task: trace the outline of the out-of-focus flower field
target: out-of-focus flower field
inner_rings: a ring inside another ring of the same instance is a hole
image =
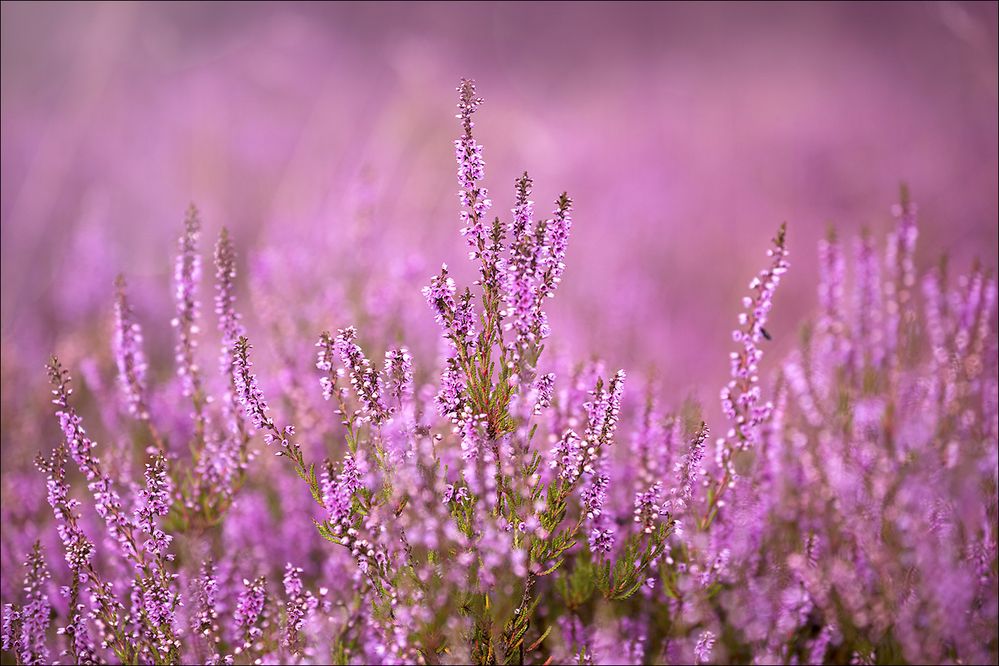
[[[162,4],[2,4],[2,318],[2,536],[3,663],[996,663],[999,452],[996,281],[999,198],[997,3],[733,4],[580,3]]]

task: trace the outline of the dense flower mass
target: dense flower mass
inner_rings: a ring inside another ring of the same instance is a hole
[[[917,210],[904,189],[884,251],[873,233],[846,244],[831,232],[818,248],[818,311],[792,352],[775,359],[768,325],[790,267],[787,230],[781,226],[734,319],[729,376],[719,395],[723,423],[708,423],[692,400],[669,405],[651,378],[567,354],[545,311],[572,263],[572,198],[558,195],[548,217],[539,216],[527,172],[514,181],[509,220],[491,219],[484,158],[471,118],[483,109],[473,81],[461,80],[455,142],[461,230],[475,267],[471,285],[444,266],[422,284],[429,337],[382,303],[391,289],[415,286],[383,286],[373,263],[343,276],[343,298],[318,313],[295,312],[283,292],[250,299],[260,318],[241,315],[235,241],[223,227],[214,248],[216,328],[201,325],[202,221],[193,206],[186,215],[174,267],[174,339],[162,350],[146,344],[123,278],[116,283],[111,346],[78,363],[74,344],[48,367],[54,407],[42,396],[30,407],[39,424],[24,440],[47,442],[33,469],[3,471],[3,662],[8,663],[581,663],[995,663],[997,659],[997,518],[999,379],[995,277],[981,265],[957,276],[943,264],[923,273],[916,262]],[[291,273],[311,290],[337,289],[283,266],[258,262],[249,273]],[[201,362],[203,347],[221,350],[217,372]],[[118,391],[106,390],[101,373],[116,375]]]

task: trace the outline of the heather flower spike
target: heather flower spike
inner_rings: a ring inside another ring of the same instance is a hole
[[[178,374],[184,395],[192,399],[200,432],[204,429],[205,396],[201,371],[197,361],[200,309],[197,292],[202,272],[202,260],[198,252],[201,224],[198,211],[192,203],[185,216],[184,230],[179,239],[174,272],[174,294],[176,314],[171,323],[178,333],[175,354]]]

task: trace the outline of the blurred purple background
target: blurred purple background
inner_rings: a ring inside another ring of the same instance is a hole
[[[463,265],[453,160],[455,86],[460,76],[474,77],[486,102],[476,119],[495,210],[505,216],[512,203],[513,179],[526,168],[536,180],[535,199],[543,212],[564,188],[575,198],[575,223],[563,289],[553,305],[554,339],[632,370],[655,369],[667,387],[713,402],[726,374],[731,329],[748,279],[763,265],[765,248],[780,222],[788,221],[793,267],[778,296],[773,327],[775,349],[788,349],[815,303],[815,243],[831,222],[844,232],[888,230],[900,180],[909,183],[921,212],[920,256],[925,265],[946,251],[962,269],[976,256],[994,267],[997,249],[997,3],[719,4],[186,4],[2,3],[2,332],[5,362],[36,366],[70,334],[108,315],[115,272],[127,273],[142,298],[139,313],[153,341],[169,336],[171,260],[187,203],[197,202],[206,220],[205,248],[223,223],[231,227],[245,256],[296,239],[343,240],[358,183],[373,187],[371,223],[386,270],[411,254],[424,258],[419,274],[429,277],[441,260]],[[417,281],[412,286],[412,308],[424,306]],[[349,325],[332,312],[327,326]]]

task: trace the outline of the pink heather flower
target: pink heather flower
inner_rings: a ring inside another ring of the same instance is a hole
[[[534,303],[529,339],[539,342],[550,336],[550,329],[544,309],[544,299],[554,297],[565,267],[564,263],[572,221],[570,216],[572,201],[564,192],[558,199],[552,219],[538,225],[536,231],[536,240],[539,244],[536,254],[536,264],[540,273]]]
[[[327,470],[323,490],[323,504],[329,514],[331,523],[334,527],[334,535],[343,536],[350,529],[352,521],[352,500],[354,493],[362,487],[359,471],[354,457],[348,452],[344,457],[340,473],[333,480],[331,472]]]
[[[662,488],[661,483],[656,483],[645,492],[636,493],[634,501],[634,521],[640,525],[644,533],[651,534],[659,523],[660,516],[663,512],[661,501]]]
[[[273,420],[268,416],[269,408],[258,385],[256,375],[251,372],[252,363],[249,359],[249,351],[252,347],[244,335],[235,342],[234,351],[232,373],[236,401],[241,406],[246,417],[257,430],[271,430],[274,426]]]
[[[301,578],[303,570],[288,563],[286,567],[283,583],[286,598],[285,607],[285,630],[283,640],[283,646],[297,651],[301,640],[300,633],[304,626],[307,618],[318,606],[318,600],[309,592],[305,590]]]
[[[234,613],[235,626],[243,641],[243,650],[248,649],[262,634],[262,629],[259,625],[266,601],[266,595],[265,578],[261,576],[255,579],[252,583],[248,579],[243,579],[243,589],[239,595]]]
[[[475,324],[476,316],[471,293],[467,288],[464,293],[459,297],[455,310],[452,325],[452,336],[454,341],[459,345],[468,346],[469,350],[474,349],[474,338],[476,330]]]
[[[819,241],[819,295],[820,313],[818,327],[820,334],[824,336],[822,344],[826,346],[825,352],[831,354],[830,363],[838,365],[844,362],[848,352],[845,331],[846,326],[844,297],[846,278],[845,261],[841,246],[831,231],[829,237]]]
[[[334,367],[335,358],[334,343],[332,335],[328,332],[324,330],[315,346],[320,350],[317,353],[316,368],[324,374],[320,378],[323,400],[328,401],[336,394],[337,390],[338,374]]]
[[[171,506],[172,483],[166,469],[166,459],[161,455],[156,455],[151,463],[146,464],[145,479],[146,487],[139,491],[139,507],[135,512],[135,520],[138,527],[148,538],[143,544],[147,552],[154,556],[173,560],[173,556],[166,551],[173,537],[165,533],[157,524],[156,518],[165,516],[169,513]]]
[[[334,349],[349,375],[350,382],[362,406],[359,416],[362,421],[372,421],[378,425],[388,418],[389,412],[383,401],[381,379],[377,370],[372,367],[370,362],[356,342],[357,332],[354,326],[339,330],[334,343]]]
[[[595,389],[590,393],[591,399],[583,405],[587,415],[587,428],[584,436],[586,448],[583,472],[587,473],[591,472],[602,448],[613,443],[613,437],[619,417],[625,377],[624,370],[619,370],[611,380],[605,390],[602,380],[598,382]]]
[[[360,471],[353,456],[349,453],[344,456],[341,472],[333,480],[331,466],[324,472],[322,503],[328,512],[328,524],[332,535],[350,551],[360,571],[366,575],[385,574],[388,564],[388,555],[383,548],[362,537],[356,524],[359,517],[353,512],[353,496],[363,487]]]
[[[2,614],[2,645],[3,651],[11,651],[17,653],[19,659],[24,650],[21,628],[21,619],[20,610],[11,604],[4,604]]]
[[[219,321],[218,326],[222,336],[222,347],[220,362],[223,375],[227,377],[232,373],[233,349],[239,338],[244,335],[244,329],[241,323],[241,317],[235,308],[236,253],[227,229],[223,227],[215,247],[216,286],[215,309]]]
[[[57,359],[53,359],[49,367],[49,375],[54,387],[53,393],[56,397],[52,402],[60,409],[55,413],[59,419],[64,438],[63,451],[68,453],[88,482],[88,487],[94,499],[96,513],[105,521],[109,535],[117,543],[126,559],[139,558],[131,533],[133,525],[124,513],[119,496],[110,477],[102,470],[99,459],[93,454],[95,444],[88,436],[82,424],[82,420],[69,401],[71,393],[69,373],[61,367]]]
[[[201,226],[196,208],[192,205],[188,210],[185,220],[185,229],[178,242],[179,250],[175,263],[174,276],[174,296],[176,307],[176,315],[170,324],[177,330],[178,339],[175,349],[177,371],[185,397],[195,396],[201,394],[201,377],[196,358],[199,311],[200,306],[197,297],[197,287],[201,280],[202,264],[197,249]]]
[[[886,308],[885,337],[885,354],[890,363],[897,364],[896,350],[901,341],[903,311],[908,309],[912,289],[916,282],[914,261],[915,249],[918,233],[916,222],[917,207],[909,198],[907,188],[903,186],[900,203],[892,207],[892,214],[897,220],[896,229],[888,236],[884,265],[889,277],[884,281],[884,292]]]
[[[535,383],[536,398],[533,413],[535,415],[540,415],[543,411],[551,406],[554,389],[555,373],[549,373],[540,377]]]
[[[491,205],[486,188],[476,185],[484,176],[484,161],[482,157],[482,146],[476,142],[472,134],[473,123],[471,117],[483,100],[476,95],[474,81],[463,79],[458,88],[459,98],[457,118],[461,120],[463,131],[462,136],[454,142],[458,168],[459,198],[463,209],[461,213],[462,227],[461,232],[473,249],[471,254],[472,258],[481,257],[486,250],[488,242],[488,229],[485,217]]]
[[[691,442],[690,449],[674,464],[675,484],[670,490],[670,499],[667,507],[670,512],[678,514],[686,510],[693,497],[694,487],[701,470],[701,463],[704,453],[704,445],[709,433],[707,426],[702,425]]]
[[[465,384],[464,375],[452,364],[441,373],[440,388],[435,398],[440,416],[456,424],[460,422],[459,415],[463,413]]]
[[[167,655],[175,648],[174,617],[174,611],[179,602],[179,595],[161,578],[154,576],[149,576],[140,579],[138,586],[141,590],[141,611],[146,620],[148,626],[145,632],[147,639],[160,655]]]
[[[462,504],[471,499],[468,489],[464,486],[460,486],[456,487],[454,484],[447,484],[445,487],[442,498],[442,503],[446,505],[454,502],[457,504]]]
[[[191,630],[197,635],[207,638],[217,634],[219,630],[217,622],[218,617],[217,600],[219,592],[219,584],[216,565],[210,560],[203,563],[193,585],[195,602],[195,610],[192,620]]]
[[[399,407],[413,396],[413,377],[412,358],[408,350],[404,347],[400,349],[387,351],[385,355],[384,372],[387,394]]]
[[[3,611],[2,649],[14,653],[19,663],[26,664],[42,664],[49,663],[49,650],[46,644],[46,635],[51,619],[52,608],[44,588],[51,577],[43,555],[40,542],[36,542],[25,563],[25,574],[22,590],[26,596],[23,605],[15,606],[5,603]]]
[[[237,342],[245,333],[240,316],[235,307],[236,254],[227,229],[223,226],[214,249],[215,275],[215,311],[218,318],[218,328],[221,334],[221,341],[219,361],[221,374],[227,385],[227,389],[221,400],[223,416],[227,437],[233,440],[242,461],[248,457],[245,448],[249,438],[237,396],[234,350]]]
[[[759,345],[763,337],[775,290],[788,267],[785,229],[782,225],[774,242],[774,247],[768,251],[772,263],[748,284],[752,295],[743,299],[744,312],[739,315],[739,327],[733,333],[733,340],[742,346],[740,352],[731,352],[731,379],[721,392],[721,402],[723,411],[733,425],[727,436],[726,445],[742,450],[750,448],[758,439],[758,426],[768,418],[772,407],[770,403],[759,404],[761,399],[758,371],[763,352]]]
[[[593,527],[587,536],[590,549],[593,553],[608,553],[613,549],[614,541],[614,530],[609,528]]]
[[[607,490],[609,483],[609,479],[605,472],[600,471],[593,475],[589,484],[582,492],[583,512],[589,520],[593,520],[602,515],[604,505],[607,499]]]
[[[79,517],[78,508],[81,502],[69,498],[69,487],[65,480],[66,451],[64,447],[57,446],[50,459],[39,458],[36,462],[40,470],[47,475],[47,499],[56,520],[56,528],[63,545],[64,556],[71,572],[79,572],[89,566],[94,552],[94,545],[78,525]]]
[[[881,291],[881,268],[871,236],[866,232],[856,242],[856,268],[854,298],[855,331],[852,337],[861,347],[853,350],[853,368],[856,373],[861,373],[865,367],[879,367],[884,358],[884,348]]]
[[[145,420],[149,417],[145,394],[147,364],[142,347],[143,336],[140,325],[135,321],[126,293],[127,286],[124,277],[119,275],[115,282],[116,293],[114,311],[114,324],[113,349],[118,371],[119,384],[130,413],[137,418]]]
[[[584,443],[574,431],[569,428],[563,435],[556,445],[553,451],[553,456],[550,464],[552,468],[558,470],[559,478],[573,485],[582,473],[585,456]]]
[[[551,221],[547,224],[548,240],[547,252],[543,258],[543,265],[545,269],[545,278],[543,287],[544,295],[548,297],[553,297],[565,268],[565,259],[572,222],[571,215],[572,200],[564,192],[559,199]]]
[[[98,664],[102,662],[97,654],[95,642],[91,639],[85,612],[88,608],[83,604],[79,602],[79,589],[82,576],[79,571],[73,571],[73,586],[64,590],[64,594],[69,597],[67,625],[56,630],[59,635],[68,635],[68,654],[76,664]],[[106,589],[95,585],[100,591],[95,591],[94,596],[98,601],[108,599]]]
[[[715,640],[715,636],[713,632],[706,630],[699,635],[695,648],[695,660],[697,664],[701,664],[708,663],[711,659],[711,655]]]
[[[434,312],[435,319],[444,332],[446,337],[451,331],[451,326],[456,307],[455,297],[456,287],[454,280],[449,276],[446,263],[442,265],[440,274],[432,277],[430,285],[423,288],[422,293]]]
[[[246,468],[246,461],[242,459],[239,444],[236,439],[221,432],[207,433],[202,452],[195,467],[195,474],[201,489],[220,499],[231,500],[240,471]]]
[[[531,328],[534,321],[534,308],[537,297],[537,285],[539,268],[536,258],[541,246],[535,240],[533,224],[534,202],[529,199],[533,183],[526,171],[516,182],[516,205],[512,210],[513,218],[509,226],[510,246],[510,258],[504,269],[503,295],[506,305],[505,316],[507,320],[504,325],[505,329],[515,331],[519,342],[523,343],[529,341],[531,336]]]

